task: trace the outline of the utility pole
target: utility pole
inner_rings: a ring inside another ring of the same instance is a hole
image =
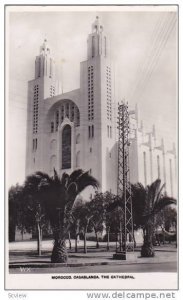
[[[130,130],[129,123],[129,119],[128,104],[121,102],[123,103],[118,105],[118,134],[119,132],[118,141],[118,171],[117,192],[120,203],[119,209],[120,217],[120,232],[119,245],[116,252],[113,256],[114,259],[126,260],[126,256],[127,252],[134,251],[133,223],[132,209],[132,205],[131,188],[130,181],[129,158],[129,145],[130,147],[129,136]]]

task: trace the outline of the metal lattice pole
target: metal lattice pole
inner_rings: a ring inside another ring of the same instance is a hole
[[[130,147],[129,136],[130,129],[129,126],[129,118],[128,105],[124,103],[118,105],[118,130],[119,134],[118,139],[118,176],[117,191],[120,202],[120,206],[119,210],[121,218],[120,223],[120,233],[119,246],[117,252],[121,253],[122,257],[121,259],[126,259],[126,253],[129,251],[133,251],[134,249],[133,225],[132,206],[131,187],[130,183],[129,160],[129,145]]]

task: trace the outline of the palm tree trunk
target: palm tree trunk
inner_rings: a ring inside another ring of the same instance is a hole
[[[154,257],[154,255],[155,255],[152,241],[153,235],[153,224],[151,219],[146,226],[144,232],[144,242],[141,249],[141,256],[144,257]]]
[[[86,229],[84,232],[84,253],[87,253],[87,249],[86,240]]]
[[[75,253],[79,252],[78,251],[77,242],[77,234],[75,237]]]
[[[99,232],[95,231],[96,239],[96,247],[98,250],[99,246],[98,233]]]
[[[41,256],[41,228],[39,223],[37,223],[37,251],[39,256]]]
[[[107,251],[109,251],[109,247],[110,237],[109,233],[110,233],[109,227],[107,230]]]
[[[117,251],[118,239],[118,233],[116,231],[116,253]]]
[[[69,246],[70,251],[72,248],[70,235],[70,231],[68,232]]]
[[[68,261],[68,257],[66,243],[66,239],[67,233],[65,229],[65,226],[66,222],[64,214],[63,215],[61,218],[60,214],[60,210],[58,210],[58,224],[54,229],[54,246],[52,251],[51,260],[52,263],[65,263]]]
[[[51,262],[54,263],[66,263],[68,259],[67,250],[66,246],[65,239],[57,239],[59,240],[55,240],[53,249],[51,257]]]

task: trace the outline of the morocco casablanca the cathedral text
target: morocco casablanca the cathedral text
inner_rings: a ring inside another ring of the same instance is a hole
[[[118,102],[122,99],[116,99],[115,94],[114,75],[113,64],[110,58],[108,37],[97,16],[92,26],[91,31],[86,39],[87,54],[86,60],[80,63],[80,88],[64,93],[60,93],[57,83],[54,58],[46,39],[42,44],[39,55],[35,58],[35,77],[28,82],[27,132],[26,159],[26,176],[37,171],[42,171],[52,175],[55,168],[59,175],[65,172],[69,173],[78,168],[88,171],[99,180],[102,192],[109,191],[115,194],[117,193],[118,159],[118,135],[117,124]],[[152,123],[152,131],[147,133],[138,115],[138,98],[137,105],[130,114],[130,153],[129,157],[130,179],[132,183],[141,182],[144,186],[151,183],[159,177],[166,186],[166,191],[169,196],[176,196],[176,164],[176,150],[174,144],[170,150],[165,148],[163,137],[160,141],[156,137],[155,127]]]

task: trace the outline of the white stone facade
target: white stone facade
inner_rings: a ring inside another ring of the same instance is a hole
[[[87,44],[87,60],[80,63],[80,88],[66,93],[59,94],[56,83],[54,61],[50,53],[50,49],[45,41],[40,51],[40,55],[36,57],[35,66],[35,79],[28,82],[28,106],[27,129],[26,170],[26,175],[30,174],[36,171],[43,171],[51,175],[55,167],[60,176],[64,171],[69,173],[78,168],[85,170],[89,170],[91,174],[99,180],[103,192],[107,190],[116,193],[117,189],[117,173],[118,167],[117,156],[117,101],[114,97],[113,69],[108,50],[108,40],[97,17],[92,26],[92,32],[89,34]],[[142,128],[138,127],[137,112],[130,118],[133,131],[133,136],[131,137],[130,156],[130,173],[132,182],[140,182],[144,184],[148,184],[158,177],[167,183],[167,191],[169,195],[176,195],[175,177],[176,173],[176,161],[175,148],[173,151],[165,152],[163,142],[159,145],[155,138],[155,133],[145,134]]]

